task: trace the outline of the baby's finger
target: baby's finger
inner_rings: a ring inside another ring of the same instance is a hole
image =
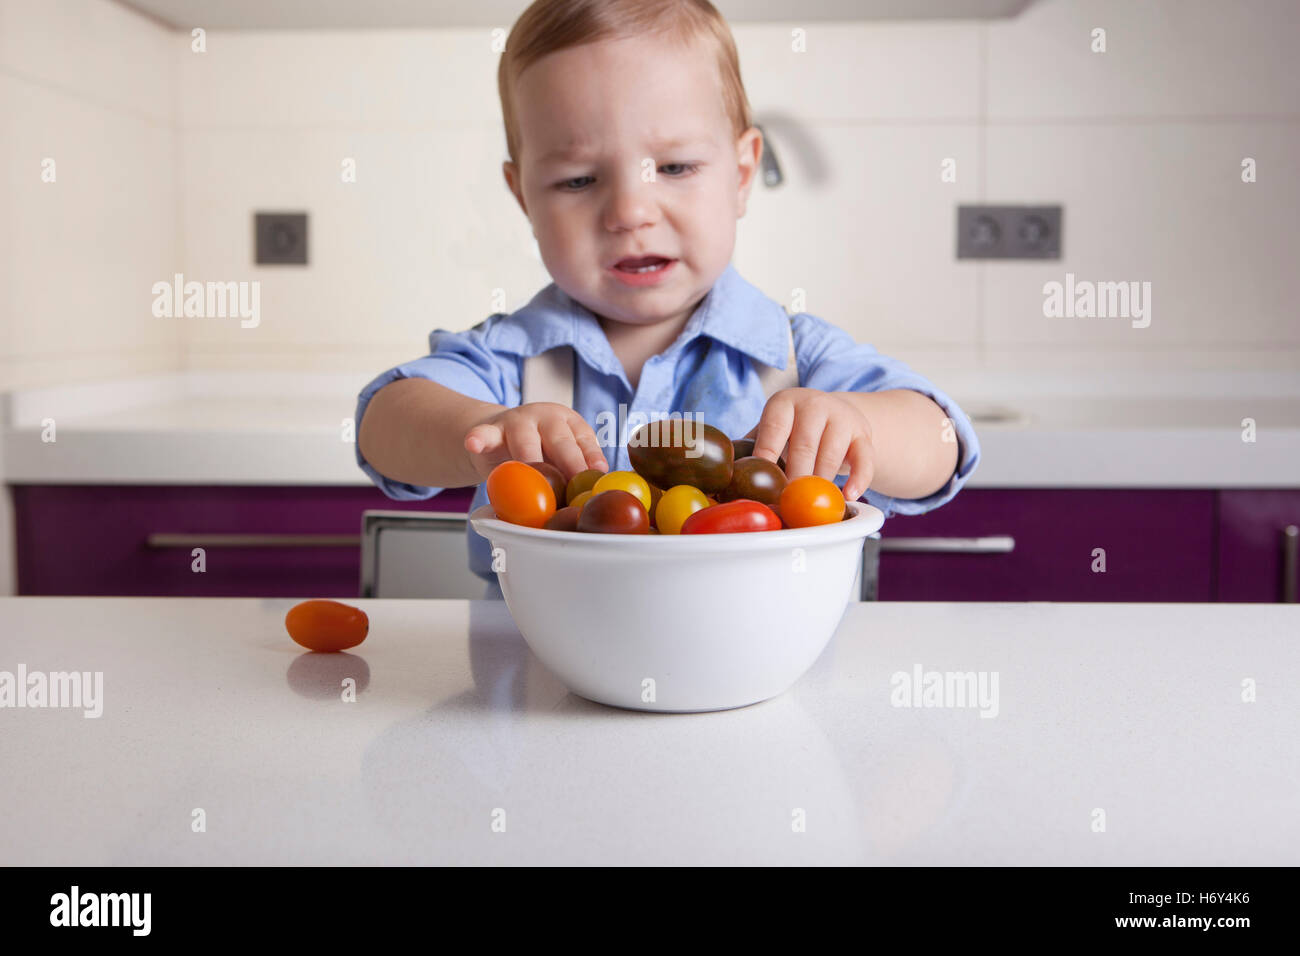
[[[508,446],[510,458],[524,462],[543,461],[542,443],[537,424],[533,421],[526,419],[521,420],[517,419],[513,420],[506,419],[505,432],[505,439]]]
[[[572,430],[576,441],[583,454],[585,462],[585,469],[595,469],[606,472],[609,468],[608,461],[602,449],[594,432],[586,421],[580,419],[571,423]]]
[[[844,462],[853,437],[850,429],[828,422],[821,438],[814,465],[814,474],[833,481]]]
[[[481,424],[473,427],[466,434],[464,442],[465,449],[473,454],[490,454],[504,442],[504,436],[501,429],[496,424]]]
[[[775,463],[787,444],[794,422],[794,410],[793,403],[785,399],[777,397],[768,402],[754,431],[755,439],[753,456],[766,458]]]
[[[849,478],[844,487],[845,499],[851,501],[858,500],[871,485],[874,475],[874,448],[869,440],[864,436],[859,436],[851,445],[848,454],[848,461],[851,469]]]
[[[566,420],[561,419],[547,425],[541,437],[546,459],[557,466],[568,480],[586,467],[585,457],[578,445],[572,429]]]
[[[786,472],[788,477],[796,477],[813,474],[816,457],[826,425],[826,413],[805,408],[805,412],[796,420],[788,441],[788,451],[786,455],[787,467]]]

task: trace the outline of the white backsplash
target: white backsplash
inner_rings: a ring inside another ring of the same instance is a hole
[[[941,380],[943,370],[1047,370],[1300,369],[1300,315],[1292,288],[1300,230],[1300,185],[1293,160],[1300,150],[1300,6],[1288,0],[1143,0],[1041,0],[1013,21],[735,25],[743,74],[756,117],[771,137],[787,181],[775,190],[758,185],[738,232],[735,262],[741,273],[781,302],[803,288],[808,309]],[[501,178],[504,149],[493,54],[485,31],[209,31],[205,53],[191,52],[190,39],[109,0],[0,1],[0,318],[0,389],[188,369],[378,371],[423,353],[432,327],[466,328],[490,314],[493,289],[514,309],[550,280],[533,252],[530,228]],[[1048,263],[955,261],[955,206],[974,201],[1063,203],[1064,258]],[[1123,320],[1044,318],[1042,285],[1068,273],[1094,281],[1150,281],[1153,288],[1152,323],[1140,330]],[[153,317],[151,286],[177,273],[196,280],[261,282],[261,322],[247,330],[236,320]],[[252,266],[253,210],[308,210],[312,264],[305,268]],[[1257,160],[1258,182],[1241,182],[1242,158]],[[792,27],[807,29],[807,52],[791,51]],[[1090,52],[1091,32],[1107,30],[1107,52]],[[57,183],[40,181],[44,158],[57,161]],[[343,159],[356,159],[357,182],[341,182]],[[941,181],[941,162],[956,160],[957,182]]]

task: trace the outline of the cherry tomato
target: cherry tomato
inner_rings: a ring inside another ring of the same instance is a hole
[[[543,474],[529,465],[518,461],[511,460],[502,462],[493,469],[487,480],[488,499],[500,520],[540,529],[556,511],[556,500],[551,484]]]
[[[747,499],[759,501],[770,506],[777,502],[787,482],[784,472],[775,464],[764,458],[749,456],[737,460],[733,466],[732,480],[728,486],[717,495],[722,502],[739,499]]]
[[[579,507],[571,505],[558,509],[555,513],[546,523],[544,527],[549,530],[566,531],[574,532],[578,530],[577,525],[578,517],[581,511]]]
[[[656,420],[638,428],[628,439],[628,452],[631,463],[636,472],[652,484],[666,489],[679,484],[692,485],[708,493],[720,491],[730,483],[733,458],[733,443],[717,428],[699,422],[696,418],[684,419],[680,417]]]
[[[302,646],[314,651],[337,652],[360,644],[368,634],[368,616],[362,611],[337,601],[316,599],[302,602],[289,609],[285,618],[285,627],[292,639]]]
[[[592,487],[593,495],[597,495],[609,490],[621,490],[631,493],[640,501],[648,514],[652,503],[652,498],[649,484],[643,477],[632,471],[611,471],[596,481]]]
[[[596,481],[606,473],[596,469],[587,469],[580,472],[568,481],[564,500],[568,504],[573,504],[574,499],[582,492],[590,490]]]
[[[699,489],[689,485],[676,485],[664,492],[655,513],[656,527],[664,534],[680,534],[683,523],[693,514],[710,506],[708,499]]]
[[[582,509],[578,519],[577,530],[581,532],[631,534],[647,534],[649,530],[648,513],[637,497],[629,492],[618,489],[613,489],[593,496]]]
[[[570,501],[570,507],[576,507],[581,510],[594,494],[590,489],[589,489],[580,493]]]
[[[755,439],[749,438],[743,438],[741,439],[733,439],[733,448],[734,460],[738,461],[743,458],[754,456]],[[778,456],[777,465],[784,475],[787,467],[783,456]]]
[[[782,492],[779,502],[781,516],[785,524],[791,528],[805,527],[832,523],[841,521],[847,507],[842,491],[830,480],[814,475],[808,475],[791,480]]]
[[[563,506],[566,501],[566,492],[567,482],[559,468],[547,462],[539,461],[535,462],[525,462],[531,467],[543,474],[551,484],[558,508]]]
[[[657,507],[662,498],[664,491],[653,484],[649,484],[651,499],[651,504],[648,510],[652,530],[657,527]]]
[[[681,527],[681,534],[700,534],[750,532],[776,530],[781,529],[781,520],[763,503],[745,499],[739,499],[705,508],[689,516]]]

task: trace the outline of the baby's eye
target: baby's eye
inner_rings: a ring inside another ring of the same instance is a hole
[[[693,173],[699,168],[699,164],[687,163],[672,163],[661,166],[660,169],[669,175],[673,176]],[[673,171],[678,169],[678,172]]]
[[[590,181],[594,178],[590,176],[583,176],[563,181],[557,185],[560,189],[568,191],[576,191],[586,185],[586,181]]]

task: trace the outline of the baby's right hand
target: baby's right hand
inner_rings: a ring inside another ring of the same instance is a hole
[[[608,471],[609,465],[590,425],[573,409],[556,403],[536,402],[505,410],[470,429],[465,435],[464,446],[480,476],[485,480],[495,466],[506,460],[529,462],[546,461],[558,467],[567,479],[586,469]]]

